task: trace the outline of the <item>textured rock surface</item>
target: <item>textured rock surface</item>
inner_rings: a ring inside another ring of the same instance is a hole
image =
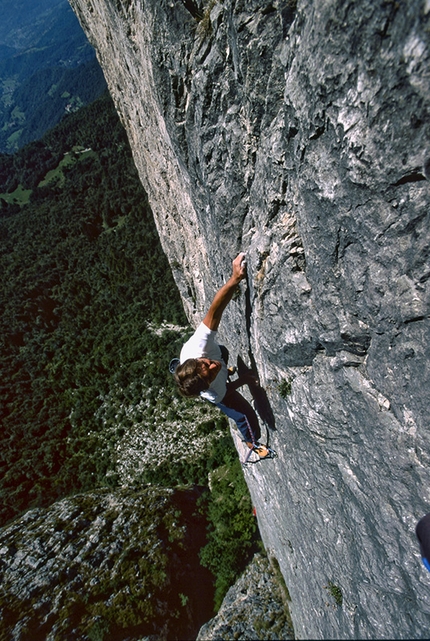
[[[0,639],[28,639],[54,641],[61,639],[139,639],[146,635],[157,640],[195,638],[200,625],[212,611],[213,592],[200,586],[195,574],[203,572],[203,585],[210,585],[210,575],[199,566],[197,551],[205,538],[205,523],[195,515],[197,496],[192,492],[176,492],[148,487],[136,492],[128,489],[111,492],[102,490],[62,500],[47,509],[31,510],[10,525],[0,529]]]
[[[430,623],[429,575],[420,564],[413,527],[420,516],[430,510],[428,404],[429,374],[429,201],[430,151],[429,0],[391,1],[229,0],[211,2],[171,0],[70,0],[101,61],[113,97],[130,139],[136,162],[189,317],[197,323],[215,290],[229,274],[231,260],[240,248],[247,252],[250,278],[226,313],[221,335],[231,352],[256,365],[276,418],[277,430],[271,438],[280,458],[245,470],[266,547],[278,560],[290,592],[293,623],[298,638],[418,638],[427,635]]]
[[[276,577],[267,558],[257,554],[244,573],[236,583],[229,590],[216,616],[202,627],[197,637],[197,641],[257,640],[280,639],[284,640],[293,639],[294,636],[288,616],[288,598],[283,589],[282,585],[277,584]]]

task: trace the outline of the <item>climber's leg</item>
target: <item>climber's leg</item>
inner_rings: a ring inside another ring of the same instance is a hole
[[[259,440],[261,433],[258,418],[251,404],[240,394],[235,390],[228,390],[222,401],[223,405],[239,412],[245,416],[248,424],[248,429],[241,430],[242,434],[247,442],[255,443]],[[252,433],[248,433],[250,429]]]

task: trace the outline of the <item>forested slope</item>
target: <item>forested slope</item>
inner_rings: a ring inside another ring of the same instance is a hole
[[[130,156],[126,138],[108,98],[104,97],[87,110],[68,118],[42,141],[31,145],[15,157],[3,158],[9,176],[16,176],[24,188],[33,188],[30,203],[23,207],[3,204],[1,224],[1,384],[2,457],[5,470],[2,476],[2,521],[8,519],[30,505],[44,505],[75,490],[89,489],[106,482],[107,460],[97,449],[97,420],[94,415],[113,382],[125,389],[131,379],[140,380],[150,377],[153,390],[168,385],[167,368],[172,335],[168,332],[159,336],[148,330],[147,321],[186,324],[178,295],[165,258],[160,248],[149,209]],[[79,155],[43,188],[34,186],[47,171],[57,166],[61,157],[77,145],[92,151]],[[164,346],[165,362],[159,356]]]
[[[245,564],[255,543],[256,527],[244,478],[226,422],[210,405],[178,398],[168,368],[169,360],[178,354],[181,342],[192,332],[185,319],[179,295],[159,241],[148,203],[133,163],[127,139],[108,94],[91,105],[71,115],[41,140],[32,143],[13,156],[0,156],[0,268],[2,275],[0,294],[0,380],[1,524],[5,524],[29,508],[49,507],[61,498],[102,488],[145,488],[148,482],[163,488],[200,486],[199,511],[206,517],[209,530],[201,562],[216,575],[216,606]],[[32,523],[31,512],[23,526],[15,520],[14,532]],[[19,621],[21,605],[11,615],[11,621]],[[211,473],[211,494],[206,490]]]

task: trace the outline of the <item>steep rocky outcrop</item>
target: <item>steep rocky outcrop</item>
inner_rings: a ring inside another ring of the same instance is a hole
[[[142,182],[147,190],[161,238],[190,319],[197,324],[216,289],[229,274],[232,259],[241,248],[247,252],[249,277],[240,297],[226,310],[221,335],[232,352],[257,368],[275,416],[277,429],[270,438],[280,457],[245,470],[266,549],[277,558],[291,596],[291,612],[297,638],[418,638],[428,634],[430,619],[429,576],[420,563],[414,532],[416,520],[430,510],[428,405],[429,373],[429,201],[430,153],[429,0],[392,1],[238,0],[70,0],[98,55],[117,108],[126,127]]]
[[[288,601],[288,594],[281,582],[276,580],[276,574],[273,570],[268,559],[260,554],[256,554],[244,573],[229,590],[216,616],[202,627],[197,637],[197,641],[224,641],[247,640],[254,641],[260,639],[265,641],[281,639],[285,641],[295,638],[289,618]]]
[[[0,531],[0,610],[1,616],[0,639],[58,640],[63,639],[130,639],[155,638],[161,640],[195,638],[199,627],[212,612],[213,593],[209,573],[199,565],[198,550],[205,538],[205,521],[195,514],[197,494],[192,491],[178,492],[147,487],[138,491],[127,489],[113,491],[101,490],[62,500],[47,509],[33,509]]]

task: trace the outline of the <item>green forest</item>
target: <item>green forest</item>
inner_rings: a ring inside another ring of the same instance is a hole
[[[148,202],[135,168],[128,142],[108,94],[69,116],[37,142],[32,142],[14,155],[0,155],[0,266],[2,275],[0,292],[1,354],[0,401],[1,433],[0,522],[3,526],[29,508],[48,506],[58,499],[98,488],[142,487],[149,483],[166,487],[208,485],[208,474],[212,474],[212,492],[204,491],[200,509],[208,521],[208,541],[201,554],[202,563],[213,572],[217,587],[216,606],[244,566],[255,544],[257,534],[249,495],[225,418],[207,404],[179,398],[167,365],[178,354],[181,344],[191,334],[166,257],[161,248]]]
[[[0,24],[0,152],[13,153],[29,142],[37,139],[61,120],[65,113],[76,111],[99,97],[106,87],[102,71],[96,59],[95,54],[67,0],[46,2],[30,0],[22,0],[18,3],[2,0],[2,20]]]

